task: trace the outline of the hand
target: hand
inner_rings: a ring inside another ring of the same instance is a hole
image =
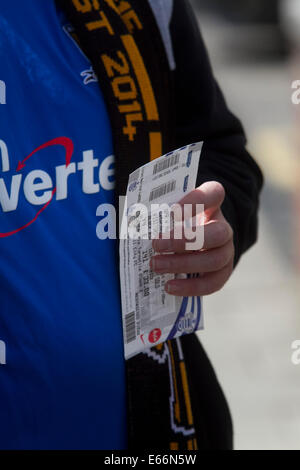
[[[176,279],[168,281],[165,286],[165,291],[172,295],[181,296],[198,296],[211,294],[221,289],[229,278],[233,270],[234,256],[233,230],[222,214],[221,208],[225,195],[225,190],[220,183],[212,181],[203,184],[188,194],[178,203],[182,206],[186,204],[205,204],[204,247],[199,251],[186,251],[186,238],[176,239],[171,232],[170,239],[156,239],[152,242],[154,251],[161,254],[153,256],[150,261],[150,266],[152,270],[158,273],[199,273],[201,277],[195,277],[187,279]]]

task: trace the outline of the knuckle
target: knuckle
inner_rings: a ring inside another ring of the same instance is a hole
[[[219,270],[220,269],[225,265],[226,261],[226,256],[223,249],[218,249],[213,252],[211,256],[211,266],[210,266],[213,271]]]
[[[224,266],[227,265],[234,256],[234,246],[232,241],[230,241],[226,246],[226,248],[224,254]]]
[[[216,242],[221,244],[227,241],[230,237],[230,225],[225,222],[221,222],[217,224],[216,223],[215,232]]]
[[[229,239],[233,239],[234,233],[234,232],[230,224],[227,222],[227,226],[229,235],[228,237]]]

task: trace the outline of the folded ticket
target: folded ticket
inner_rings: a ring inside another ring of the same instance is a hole
[[[182,278],[196,275],[158,274],[152,271],[149,265],[150,259],[153,254],[152,240],[163,228],[165,232],[171,229],[170,214],[170,207],[181,199],[186,194],[195,188],[200,156],[203,142],[187,146],[169,153],[139,168],[130,174],[122,220],[120,242],[120,273],[124,346],[125,358],[128,359],[147,348],[157,345],[163,342],[195,331],[203,328],[202,297],[181,297],[169,295],[164,288],[166,282],[171,279]]]

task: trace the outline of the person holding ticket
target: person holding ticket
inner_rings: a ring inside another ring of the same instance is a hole
[[[184,297],[211,294],[221,289],[229,278],[233,270],[235,253],[232,228],[222,212],[222,206],[225,196],[224,187],[218,181],[205,182],[182,198],[180,203],[183,207],[188,204],[203,204],[205,208],[205,213],[207,220],[204,226],[204,243],[201,251],[191,252],[185,248],[187,240],[174,238],[172,232],[169,239],[158,239],[153,241],[153,249],[161,255],[152,256],[151,265],[153,270],[160,273],[202,273],[202,277],[194,278],[169,280],[164,287],[169,294]]]
[[[233,434],[230,413],[218,380],[195,332],[203,327],[203,296],[215,293],[225,285],[243,253],[256,241],[259,196],[263,181],[261,171],[246,149],[246,139],[241,123],[229,110],[213,75],[205,47],[189,0],[16,0],[12,3],[2,0],[0,12],[0,75],[1,93],[0,116],[0,206],[1,213],[0,246],[1,259],[0,364],[0,449],[96,449],[148,451],[233,449]],[[193,245],[187,230],[176,236],[179,225],[192,229],[195,218],[201,220],[198,245]],[[192,209],[188,223],[183,209],[188,206]],[[167,219],[176,204],[178,212],[174,219]]]

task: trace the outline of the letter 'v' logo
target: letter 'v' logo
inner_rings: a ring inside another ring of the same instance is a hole
[[[6,85],[4,81],[0,80],[0,104],[6,104]]]

